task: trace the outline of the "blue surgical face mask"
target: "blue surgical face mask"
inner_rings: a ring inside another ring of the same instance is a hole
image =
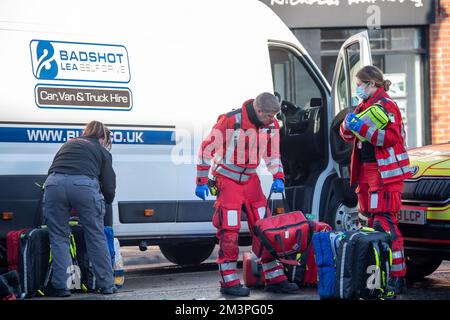
[[[360,98],[364,100],[366,100],[368,99],[370,95],[364,90],[364,87],[363,89],[364,84],[361,84],[363,85],[357,86],[356,91],[356,95]]]

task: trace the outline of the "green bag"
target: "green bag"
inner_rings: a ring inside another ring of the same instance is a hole
[[[370,127],[373,127],[377,129],[384,129],[387,125],[389,121],[389,117],[387,112],[383,106],[377,103],[376,103],[364,111],[356,115],[360,119],[367,125]],[[358,139],[364,142],[367,140],[356,132],[352,131]],[[352,120],[355,121],[357,120]]]

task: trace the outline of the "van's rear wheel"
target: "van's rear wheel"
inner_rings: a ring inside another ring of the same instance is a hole
[[[194,265],[199,264],[208,258],[211,254],[215,246],[215,241],[209,241],[207,242],[196,242],[186,243],[164,244],[160,244],[159,246],[162,253],[166,259],[175,264],[182,265]]]
[[[423,254],[407,254],[406,262],[407,266],[406,277],[411,280],[420,280],[427,276],[432,274],[433,272],[437,270],[442,262],[442,258],[437,257]]]
[[[324,218],[326,223],[327,223],[335,230],[340,231],[344,231],[357,230],[359,225],[358,213],[357,208],[352,208],[348,207],[336,199],[335,195],[333,194],[330,199],[327,211]]]

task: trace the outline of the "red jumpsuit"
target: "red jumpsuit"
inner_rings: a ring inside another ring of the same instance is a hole
[[[411,176],[409,164],[409,158],[405,148],[405,140],[404,129],[401,114],[396,104],[390,98],[383,88],[379,88],[369,99],[361,102],[355,110],[355,114],[362,112],[375,103],[381,104],[388,113],[390,121],[384,129],[379,129],[363,124],[359,134],[374,146],[375,162],[360,162],[357,148],[361,148],[361,142],[355,137],[351,131],[344,128],[344,121],[340,128],[340,134],[345,141],[353,141],[354,145],[351,161],[351,171],[350,184],[358,183],[356,191],[358,196],[359,212],[368,218],[369,226],[379,230],[383,230],[391,234],[393,255],[393,263],[391,271],[391,277],[403,277],[406,273],[403,238],[398,228],[397,214],[401,207],[401,196],[403,189],[403,181]]]
[[[239,251],[238,244],[238,237],[241,224],[241,212],[244,207],[246,213],[249,229],[252,235],[253,223],[266,215],[270,216],[266,198],[261,189],[260,181],[256,171],[262,157],[274,179],[285,179],[279,153],[279,126],[275,119],[270,125],[257,128],[250,119],[248,110],[253,111],[252,100],[248,100],[243,104],[242,108],[220,116],[208,137],[203,141],[199,155],[199,163],[197,167],[197,185],[207,184],[212,159],[213,163],[212,174],[216,179],[216,183],[219,191],[214,207],[215,211],[212,224],[217,228],[217,236],[219,240],[219,252],[217,260],[221,277],[220,283],[222,287],[229,287],[239,284],[240,280],[237,273],[237,263]],[[262,261],[265,278],[267,283],[277,283],[287,279],[284,274],[282,265],[274,260]]]

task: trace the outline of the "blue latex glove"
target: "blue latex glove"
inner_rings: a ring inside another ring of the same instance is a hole
[[[284,183],[283,180],[278,178],[279,179],[274,180],[274,181],[271,187],[271,191],[275,192],[276,193],[282,193],[285,189]]]
[[[350,130],[350,123],[353,118],[353,116],[356,116],[352,113],[348,113],[345,118],[344,121],[344,129],[349,130]]]
[[[195,191],[196,196],[202,199],[203,200],[205,200],[206,197],[209,196],[209,190],[207,184],[203,184],[205,185],[197,185]]]
[[[350,113],[346,118],[346,125],[348,125],[348,128],[353,131],[359,133],[364,122],[355,115],[356,114]]]

